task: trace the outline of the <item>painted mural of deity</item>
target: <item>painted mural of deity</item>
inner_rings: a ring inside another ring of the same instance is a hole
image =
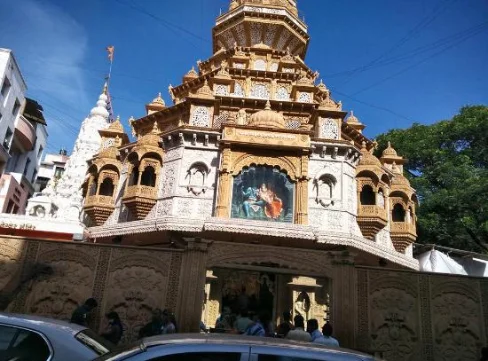
[[[232,217],[237,218],[283,222],[293,222],[293,202],[294,184],[288,179],[287,175],[275,168],[263,166],[257,166],[245,169],[239,175],[235,177],[234,182],[232,204]]]

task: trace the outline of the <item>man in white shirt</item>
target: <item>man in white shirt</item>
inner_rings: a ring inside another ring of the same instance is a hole
[[[302,316],[298,315],[294,317],[294,323],[295,327],[293,330],[289,331],[286,337],[286,339],[297,341],[310,342],[312,341],[311,335],[307,332],[304,329],[304,319]]]

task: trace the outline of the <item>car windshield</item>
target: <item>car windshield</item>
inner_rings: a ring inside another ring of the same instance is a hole
[[[75,338],[87,347],[94,351],[97,355],[101,356],[106,354],[110,352],[115,349],[115,346],[99,336],[94,332],[88,329],[86,329],[76,334]]]

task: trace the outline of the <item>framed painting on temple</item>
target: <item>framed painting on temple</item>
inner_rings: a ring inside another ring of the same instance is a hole
[[[267,221],[293,223],[295,185],[285,173],[276,168],[267,166],[253,166],[248,168],[244,168],[234,179],[231,209],[231,217],[243,219]]]

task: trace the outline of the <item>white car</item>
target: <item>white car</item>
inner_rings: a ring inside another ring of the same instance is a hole
[[[200,335],[196,334],[160,336],[144,339],[132,345],[120,349],[101,357],[95,361],[375,361],[373,356],[338,348],[331,348],[311,342],[305,343],[271,338],[238,336],[215,334]]]
[[[113,350],[113,346],[88,328],[62,321],[35,316],[0,313],[0,361],[89,361],[108,353]]]

